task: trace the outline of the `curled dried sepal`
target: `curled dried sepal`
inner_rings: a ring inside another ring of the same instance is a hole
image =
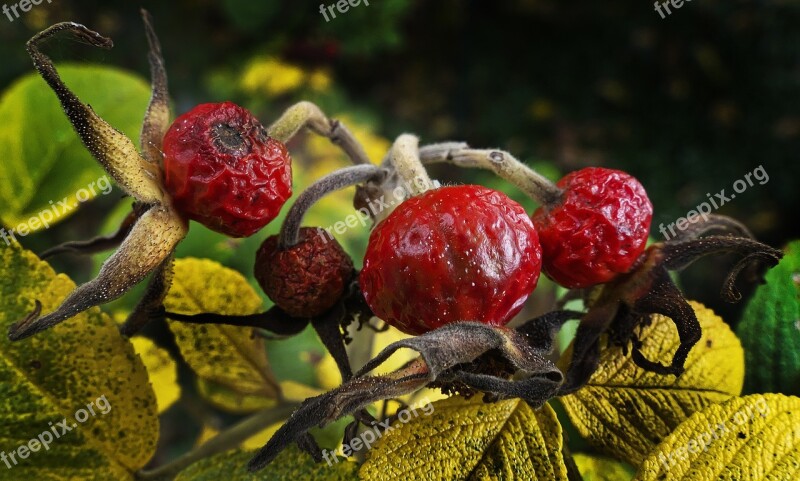
[[[538,407],[555,394],[564,377],[557,367],[546,357],[552,347],[552,338],[544,340],[533,340],[528,333],[471,322],[453,323],[419,336],[399,341],[389,345],[350,379],[339,387],[325,394],[306,400],[250,462],[249,470],[261,469],[274,459],[278,453],[290,444],[302,440],[310,428],[325,425],[343,416],[357,412],[373,402],[399,397],[416,391],[435,381],[462,383],[480,390],[486,390],[497,397],[519,397]],[[507,362],[527,377],[516,382],[469,370],[469,365],[488,352],[498,350]],[[377,376],[367,376],[400,348],[407,348],[418,352],[420,356],[402,368],[389,374]],[[548,328],[542,332],[550,333],[555,331]]]
[[[669,270],[681,270],[702,257],[713,254],[733,253],[741,258],[730,272],[723,285],[721,295],[727,302],[736,302],[741,299],[741,295],[734,285],[739,274],[746,268],[750,267],[754,269],[760,266],[772,267],[777,264],[783,255],[781,251],[749,238],[724,236],[712,236],[679,242],[665,243],[662,248],[665,268]],[[760,280],[761,276],[755,272],[750,271],[750,281]]]
[[[145,212],[133,227],[130,233],[115,254],[106,261],[95,279],[80,286],[68,296],[56,310],[43,317],[29,316],[9,328],[8,338],[13,341],[20,340],[57,324],[87,309],[110,301],[119,297],[157,268],[173,251],[178,242],[186,236],[187,224],[168,208],[156,206]]]
[[[582,387],[596,370],[599,361],[600,337],[607,332],[612,342],[625,346],[631,342],[633,360],[639,367],[662,374],[681,375],[688,355],[701,336],[701,329],[693,309],[669,276],[669,271],[683,269],[701,257],[718,253],[733,253],[741,258],[732,269],[723,286],[722,297],[732,303],[742,298],[734,286],[737,277],[742,270],[755,264],[775,266],[782,256],[781,251],[746,237],[712,236],[654,244],[647,249],[633,271],[611,283],[602,286],[580,323],[574,342],[571,363],[567,373],[567,380],[560,388],[559,395],[566,395]],[[651,314],[661,314],[672,319],[678,331],[680,344],[668,365],[645,358],[641,351],[641,343],[635,333],[637,327],[649,324]],[[708,226],[714,227],[724,224],[736,229],[736,225],[727,222],[719,223],[715,218]]]
[[[87,105],[83,103],[63,82],[57,72],[51,59],[39,50],[40,44],[59,33],[64,32],[90,45],[102,48],[109,48],[114,45],[111,40],[84,26],[73,22],[62,22],[54,25],[38,33],[27,42],[27,49],[36,69],[58,97],[66,114],[85,146],[123,190],[137,200],[146,204],[162,203],[165,194],[161,184],[158,166],[148,162],[140,156],[132,141],[101,118]]]

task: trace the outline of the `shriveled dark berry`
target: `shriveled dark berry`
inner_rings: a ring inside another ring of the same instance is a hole
[[[321,228],[304,227],[300,231],[299,242],[295,245],[282,250],[279,247],[279,236],[272,236],[266,239],[257,252],[254,273],[257,280],[264,291],[273,302],[291,316],[306,318],[321,315],[332,307],[342,296],[354,273],[353,262],[337,241]]]

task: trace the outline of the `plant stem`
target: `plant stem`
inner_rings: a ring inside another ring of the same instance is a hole
[[[174,479],[177,474],[185,468],[202,459],[234,448],[249,438],[265,429],[276,422],[287,418],[298,407],[299,403],[284,402],[270,409],[255,414],[245,419],[198,447],[169,463],[153,470],[141,471],[136,474],[136,479],[143,480],[165,481]]]
[[[367,165],[358,165],[344,168],[336,171],[317,181],[300,194],[286,216],[280,232],[280,248],[287,248],[296,245],[299,240],[299,232],[303,217],[309,208],[316,202],[327,194],[334,191],[371,180],[383,174],[385,170],[377,166],[371,164]]]
[[[371,163],[363,147],[344,124],[337,120],[328,118],[316,105],[310,102],[304,101],[296,104],[287,109],[282,116],[269,127],[268,134],[281,142],[286,143],[298,133],[303,127],[307,127],[317,134],[325,137],[342,149],[355,165],[367,164]]]
[[[403,182],[409,196],[414,196],[422,193],[434,186],[420,159],[419,146],[419,140],[416,136],[408,134],[402,134],[396,140],[391,149],[391,162],[395,169],[399,177]]]
[[[453,143],[443,143],[430,146],[420,151],[422,163],[427,164],[442,162],[448,162],[461,167],[478,168],[490,170],[513,184],[541,205],[546,206],[552,206],[560,200],[562,192],[554,183],[518,160],[508,152],[490,149],[450,148],[459,144]]]

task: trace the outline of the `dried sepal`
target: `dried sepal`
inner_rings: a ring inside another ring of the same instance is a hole
[[[85,310],[118,298],[156,269],[173,251],[178,242],[186,236],[187,224],[168,208],[155,206],[142,215],[118,250],[103,265],[97,277],[75,289],[55,311],[43,317],[29,316],[10,327],[8,337],[13,341],[20,340],[57,324]]]
[[[723,236],[710,236],[653,244],[646,250],[634,271],[600,288],[599,293],[589,304],[589,310],[582,318],[574,341],[572,357],[566,381],[559,390],[559,395],[566,395],[583,386],[595,371],[599,361],[600,339],[603,334],[609,334],[612,342],[624,346],[632,344],[632,359],[640,367],[660,374],[681,376],[687,356],[701,336],[701,329],[694,312],[667,272],[684,269],[698,259],[710,254],[733,253],[740,257],[723,284],[722,297],[731,303],[742,298],[734,284],[738,275],[747,267],[774,266],[783,255],[781,251],[747,237]],[[678,331],[680,344],[668,366],[645,358],[641,351],[641,343],[636,336],[635,329],[649,323],[651,314],[661,314],[672,319]],[[741,230],[738,224],[716,215],[705,224],[706,231],[698,226],[693,235],[721,228]]]
[[[306,400],[249,463],[250,470],[262,469],[283,449],[293,442],[300,440],[312,427],[325,425],[343,416],[361,411],[366,406],[374,402],[398,397],[418,390],[440,379],[445,382],[461,382],[500,397],[521,397],[534,406],[540,406],[555,393],[563,379],[561,372],[546,356],[552,348],[552,338],[545,340],[531,340],[530,333],[473,322],[461,322],[447,325],[427,333],[390,344],[351,378],[339,387],[325,394]],[[469,372],[468,365],[487,353],[495,350],[521,374],[527,376],[520,380],[510,380],[484,373]],[[382,364],[402,347],[416,351],[421,355],[402,368],[387,375],[373,376],[367,375]],[[548,337],[555,331],[549,327],[544,331]]]
[[[107,236],[99,236],[83,241],[69,241],[43,251],[39,256],[42,260],[59,255],[67,253],[79,255],[90,255],[112,249],[118,247],[128,235],[140,214],[146,210],[146,206],[136,203],[132,211],[125,218],[121,223],[117,231]]]
[[[40,44],[59,33],[64,32],[90,45],[102,48],[109,48],[114,45],[111,40],[79,24],[71,22],[62,22],[54,25],[38,33],[27,42],[27,49],[36,69],[58,97],[66,114],[84,145],[122,189],[137,200],[146,204],[162,203],[165,195],[162,188],[158,166],[145,161],[139,154],[132,141],[101,118],[87,105],[81,102],[73,92],[64,84],[50,58],[39,50]]]
[[[158,165],[162,165],[162,155],[161,151],[162,141],[170,123],[169,97],[166,71],[159,41],[154,31],[152,17],[148,11],[141,9],[149,48],[148,57],[151,74],[152,93],[141,130],[140,140],[142,155],[148,161]]]
[[[738,237],[753,238],[752,234],[747,227],[738,221],[730,217],[716,214],[708,214],[704,217],[698,216],[688,218],[688,226],[683,230],[679,230],[673,241],[680,241],[696,239],[705,235],[711,232],[717,232]]]

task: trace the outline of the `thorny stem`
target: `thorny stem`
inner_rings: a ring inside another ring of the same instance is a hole
[[[143,480],[164,481],[173,479],[180,471],[199,460],[237,447],[244,441],[275,423],[287,418],[300,404],[292,402],[283,402],[270,409],[265,410],[246,418],[195,449],[167,464],[152,470],[140,471],[136,474],[136,479]]]
[[[462,167],[487,169],[513,184],[541,205],[550,206],[558,202],[563,191],[548,179],[521,162],[509,153],[504,151],[493,149],[477,149],[461,148],[458,143],[444,143],[432,145],[420,150],[420,156],[423,164],[446,162]]]
[[[391,149],[391,162],[400,178],[405,184],[409,191],[409,196],[414,196],[422,193],[432,187],[432,182],[420,159],[419,148],[419,140],[416,136],[408,134],[402,134],[396,140]]]
[[[280,248],[287,248],[296,245],[299,239],[300,226],[307,210],[316,202],[329,193],[350,186],[363,183],[385,174],[386,170],[369,163],[369,165],[358,165],[344,168],[327,175],[310,186],[299,196],[289,211],[282,226],[280,233]]]
[[[325,137],[338,146],[345,152],[354,164],[358,165],[371,163],[363,147],[343,123],[337,120],[328,118],[315,104],[307,101],[302,101],[287,109],[282,116],[269,127],[268,135],[282,142],[286,143],[298,133],[303,127],[307,127],[317,134]]]

